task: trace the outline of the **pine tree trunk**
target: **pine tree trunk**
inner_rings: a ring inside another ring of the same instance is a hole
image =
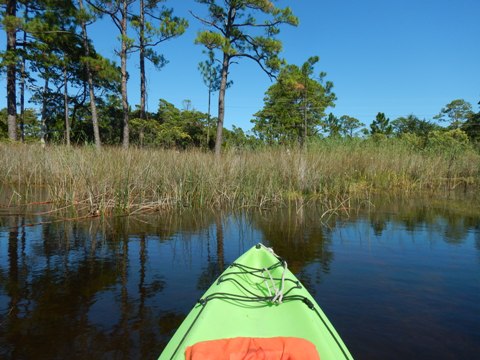
[[[16,141],[17,137],[16,119],[17,115],[16,102],[16,67],[14,59],[15,58],[16,42],[16,27],[8,26],[6,30],[7,38],[6,52],[9,59],[7,66],[7,113],[8,135],[10,140]],[[6,16],[16,17],[16,7],[17,5],[15,0],[7,0]]]
[[[89,89],[90,105],[92,117],[92,121],[94,136],[95,145],[97,149],[101,149],[101,140],[99,131],[97,111],[95,96],[94,92],[93,77],[91,69],[89,64],[87,62],[86,66],[87,78]],[[85,54],[88,60],[90,56],[90,51],[86,26],[86,22],[82,20],[81,26],[82,28],[82,33],[83,43],[85,50]],[[83,0],[79,0],[79,6],[80,10],[84,10]]]
[[[207,124],[207,130],[206,145],[206,149],[209,149],[210,136],[210,132],[211,114],[211,102],[212,86],[212,82],[210,81],[209,89],[208,94],[208,105]]]
[[[215,147],[215,154],[218,159],[221,155],[221,150],[223,138],[223,129],[225,110],[225,95],[227,86],[228,74],[230,60],[230,56],[225,52],[223,54],[223,58],[221,76],[221,80],[219,92],[218,114],[217,133]],[[233,29],[233,25],[236,14],[236,8],[231,4],[228,13],[225,36],[229,40]]]
[[[140,32],[139,45],[140,65],[139,63],[140,69],[140,96],[141,94],[140,103],[140,118],[145,121],[146,117],[146,88],[145,65],[145,37],[144,28],[145,24],[144,13],[144,0],[140,0]]]
[[[145,64],[145,32],[144,28],[145,24],[144,11],[144,0],[140,0],[140,17],[139,52],[140,83],[140,119],[146,120],[146,87]],[[139,137],[140,147],[143,147],[144,133],[144,128],[143,123],[140,127]]]
[[[23,48],[24,52],[22,56],[21,74],[20,87],[20,129],[21,139],[22,143],[25,142],[25,95],[26,67],[26,63],[25,52],[26,48],[27,34],[25,30],[23,33]],[[25,23],[28,19],[28,7],[26,4],[25,13]]]
[[[47,97],[48,83],[49,81],[48,76],[45,80],[43,95],[42,103],[41,118],[41,144],[44,146],[46,142],[45,138],[46,138],[47,129],[46,125],[47,107]]]
[[[121,50],[121,89],[122,97],[123,119],[123,148],[127,149],[129,146],[129,111],[127,95],[127,14],[127,0],[123,0],[122,5],[122,12],[121,27],[122,31]]]
[[[68,66],[64,65],[64,107],[65,129],[65,135],[66,145],[70,147],[70,124],[69,116],[68,95],[68,80],[67,67]]]
[[[94,140],[96,148],[99,149],[101,148],[101,140],[99,130],[97,110],[95,96],[94,92],[93,79],[92,74],[90,69],[87,70],[88,74],[89,95],[90,99],[90,105],[92,117],[92,123],[94,134]]]
[[[308,133],[307,131],[308,127],[307,118],[307,113],[308,93],[308,82],[306,74],[305,76],[304,96],[304,115],[303,113],[304,119],[304,130],[302,142],[302,147],[304,147],[306,143]]]
[[[229,55],[224,53],[223,61],[222,65],[221,82],[219,91],[218,114],[217,132],[216,136],[215,151],[215,155],[220,158],[223,136],[223,129],[225,110],[225,96],[227,84],[228,71],[229,63]]]

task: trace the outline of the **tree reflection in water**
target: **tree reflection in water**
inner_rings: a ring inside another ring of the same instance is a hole
[[[365,236],[377,239],[397,251],[407,238],[417,242],[425,241],[452,249],[467,244],[478,254],[477,269],[480,264],[480,218],[477,205],[459,206],[451,202],[402,200],[381,202],[377,200],[374,208],[353,210],[347,216],[331,218],[327,225],[320,221],[322,211],[304,206],[267,211],[230,212],[224,211],[186,211],[148,216],[96,219],[79,222],[49,222],[50,218],[14,211],[0,215],[0,358],[24,359],[87,358],[156,358],[195,302],[226,267],[242,253],[257,242],[265,243],[286,259],[290,268],[315,296],[321,286],[330,291],[329,297],[322,293],[322,300],[331,306],[330,312],[338,315],[338,326],[347,326],[346,337],[353,345],[364,351],[356,340],[362,336],[347,330],[353,318],[341,314],[352,314],[351,301],[361,304],[364,298],[345,289],[345,302],[340,291],[325,283],[330,279],[338,279],[339,272],[355,279],[352,283],[365,291],[371,272],[381,273],[380,281],[385,281],[383,258],[368,263],[371,269],[362,268],[360,273],[349,266],[359,260],[352,256],[366,256],[359,249]],[[355,234],[355,238],[341,238],[342,231]],[[371,319],[371,314],[355,314],[356,318]],[[417,284],[421,298],[421,286]]]

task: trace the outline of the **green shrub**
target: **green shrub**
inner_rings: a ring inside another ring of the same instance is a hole
[[[436,130],[431,132],[428,141],[428,146],[434,150],[443,150],[451,152],[453,151],[455,152],[469,149],[471,146],[468,136],[463,130],[457,129],[451,129],[453,130],[442,131]]]

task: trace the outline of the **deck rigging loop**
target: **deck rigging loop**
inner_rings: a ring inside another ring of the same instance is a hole
[[[282,276],[281,278],[279,287],[277,287],[271,273],[268,268],[263,268],[262,273],[267,273],[268,277],[264,278],[265,287],[266,287],[269,294],[272,298],[272,303],[282,303],[284,295],[285,283],[285,275],[287,268],[287,264],[284,260],[282,264],[283,268]],[[272,290],[270,290],[273,289],[273,293]],[[271,289],[270,287],[271,284]]]
[[[263,248],[268,251],[277,258],[283,267],[283,271],[282,273],[280,287],[277,287],[269,270],[266,268],[263,269],[267,274],[270,280],[270,284],[272,285],[273,292],[273,296],[267,279],[264,281],[270,296],[272,296],[272,302],[281,304],[284,296],[285,282],[285,277],[288,267],[288,265],[286,261],[276,254],[272,248],[260,243],[256,245],[257,249]]]
[[[303,288],[296,279],[294,280],[287,277],[288,264],[282,259],[278,258],[277,262],[268,267],[260,268],[256,268],[233,262],[230,266],[231,271],[221,275],[218,279],[217,284],[224,282],[233,282],[238,288],[242,290],[243,295],[226,293],[213,293],[202,299],[202,303],[213,299],[219,299],[234,300],[250,302],[265,302],[273,304],[280,304],[284,301],[293,300],[297,300],[295,295],[288,296],[293,290]],[[255,288],[249,287],[248,289],[243,283],[238,281],[238,276],[244,276],[251,277],[258,285],[263,284],[263,286]],[[282,275],[279,277],[274,277],[272,272],[282,266]],[[254,291],[256,288],[257,292]]]

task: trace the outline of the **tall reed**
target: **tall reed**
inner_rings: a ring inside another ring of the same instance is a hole
[[[280,205],[292,200],[313,201],[328,201],[335,198],[358,198],[367,197],[374,192],[387,191],[391,193],[442,192],[461,187],[478,191],[480,182],[480,154],[467,150],[455,155],[445,152],[418,152],[401,143],[392,141],[381,143],[353,141],[327,141],[312,145],[307,149],[267,148],[255,150],[227,151],[218,161],[213,154],[194,150],[185,151],[150,149],[135,149],[105,148],[99,151],[89,147],[73,148],[54,146],[43,149],[37,145],[0,144],[0,184],[11,186],[21,197],[21,202],[34,201],[31,197],[33,189],[46,188],[47,198],[59,206],[73,205],[92,214],[115,212],[124,214],[180,207],[264,207]]]

